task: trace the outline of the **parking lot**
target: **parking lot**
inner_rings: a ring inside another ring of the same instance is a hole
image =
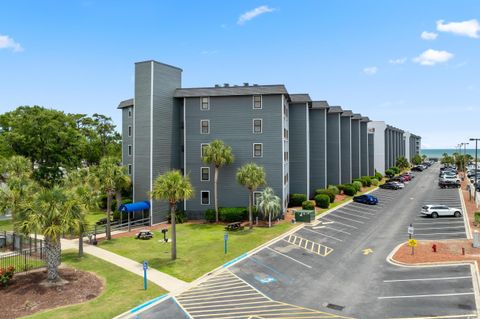
[[[433,167],[420,174],[401,190],[389,190],[379,189],[371,193],[379,198],[378,205],[351,203],[335,210],[251,255],[227,267],[228,270],[176,297],[177,306],[192,318],[312,318],[339,316],[358,318],[469,318],[476,312],[475,293],[472,283],[472,273],[469,265],[458,265],[422,268],[402,267],[388,263],[385,258],[400,243],[408,239],[407,228],[411,222],[415,228],[415,239],[449,239],[466,237],[463,218],[425,218],[420,216],[420,208],[427,203],[442,204],[461,207],[458,189],[440,189],[436,187],[437,169]]]

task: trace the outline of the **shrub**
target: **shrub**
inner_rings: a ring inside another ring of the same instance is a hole
[[[372,178],[374,179],[371,179],[371,185],[376,186],[380,185],[379,184],[379,180],[375,179],[377,178]]]
[[[307,200],[302,203],[302,209],[309,210],[314,210],[315,206],[316,205],[312,202],[308,200]]]
[[[328,190],[332,191],[335,195],[341,194],[340,193],[339,188],[337,186],[333,185],[329,185],[328,188]]]
[[[176,223],[182,224],[183,223],[187,221],[187,217],[185,211],[183,210],[178,210],[177,208],[175,216]],[[171,214],[169,209],[167,216],[168,222],[169,223],[171,223]],[[213,221],[215,221],[215,211],[213,210],[214,212],[213,217]]]
[[[6,268],[0,268],[0,283],[3,287],[7,287],[9,283],[13,277],[15,271],[15,267],[14,266],[10,266]]]
[[[362,186],[366,187],[370,187],[371,185],[371,181],[370,177],[366,176],[362,176],[360,180],[362,184]]]
[[[331,204],[332,203],[333,203],[335,199],[335,195],[336,196],[333,192],[333,191],[326,189],[318,189],[315,191],[316,195],[323,194],[328,196]]]
[[[361,189],[363,185],[360,181],[355,181],[349,186],[353,186],[356,192],[359,192]]]
[[[232,222],[239,222],[248,219],[248,208],[244,207],[223,207],[219,208],[219,219],[223,222],[231,223]]]
[[[328,195],[326,194],[319,194],[315,196],[315,202],[318,207],[323,208],[328,208],[330,204],[330,199]]]
[[[351,186],[346,186],[344,190],[344,194],[350,196],[354,196],[356,194],[356,190],[353,186],[353,185]]]
[[[383,178],[382,174],[380,172],[376,172],[375,174],[375,178],[379,181],[381,181]]]
[[[479,213],[478,211],[474,213],[474,218],[475,222],[480,223],[480,211]]]
[[[339,188],[339,193],[342,193],[345,187],[345,184],[339,184],[341,185],[337,185],[338,190]]]
[[[399,174],[401,170],[397,167],[396,166],[392,166],[390,169],[395,173],[393,174]]]
[[[395,174],[395,172],[391,169],[387,169],[385,172],[385,176],[389,177],[390,178],[394,176]]]
[[[216,216],[215,209],[211,208],[210,208],[205,211],[204,219],[209,222],[215,222],[216,218]]]
[[[292,194],[290,195],[290,199],[289,206],[292,207],[301,206],[303,202],[307,200],[307,196],[304,194]]]

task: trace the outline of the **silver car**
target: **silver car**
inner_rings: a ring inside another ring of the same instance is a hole
[[[445,205],[426,205],[422,207],[421,214],[425,216],[429,216],[433,218],[437,218],[441,216],[448,216],[461,217],[462,215],[462,210],[458,208],[451,208]]]

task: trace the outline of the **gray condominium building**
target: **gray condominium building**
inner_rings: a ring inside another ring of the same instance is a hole
[[[284,85],[258,85],[254,84],[230,85],[196,88],[181,88],[182,69],[154,61],[143,61],[135,64],[135,81],[134,98],[120,102],[118,107],[122,112],[122,160],[132,178],[134,201],[150,201],[151,224],[165,221],[169,203],[152,200],[149,193],[157,176],[171,169],[178,169],[188,176],[195,190],[195,197],[178,205],[192,218],[203,218],[205,210],[213,207],[213,167],[201,162],[203,148],[216,138],[231,146],[235,157],[235,163],[221,168],[218,189],[220,207],[247,206],[249,193],[236,181],[236,171],[242,165],[252,162],[264,167],[268,186],[273,188],[282,201],[283,210],[287,209],[290,193],[303,193],[312,198],[315,189],[326,187],[331,184],[350,183],[352,179],[367,175],[373,175],[376,169],[380,171],[402,154],[410,156],[419,151],[418,137],[412,134],[405,138],[394,139],[403,145],[391,144],[390,135],[384,134],[383,145],[383,166],[377,168],[376,133],[366,127],[371,123],[368,117],[343,109],[339,106],[331,106],[325,101],[313,101],[308,94],[290,94]]]

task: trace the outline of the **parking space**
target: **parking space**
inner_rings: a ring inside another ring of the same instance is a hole
[[[454,266],[411,268],[389,266],[383,274],[377,298],[378,306],[385,310],[385,318],[431,317],[466,318],[475,316],[475,294],[472,282],[472,268],[468,265]]]

